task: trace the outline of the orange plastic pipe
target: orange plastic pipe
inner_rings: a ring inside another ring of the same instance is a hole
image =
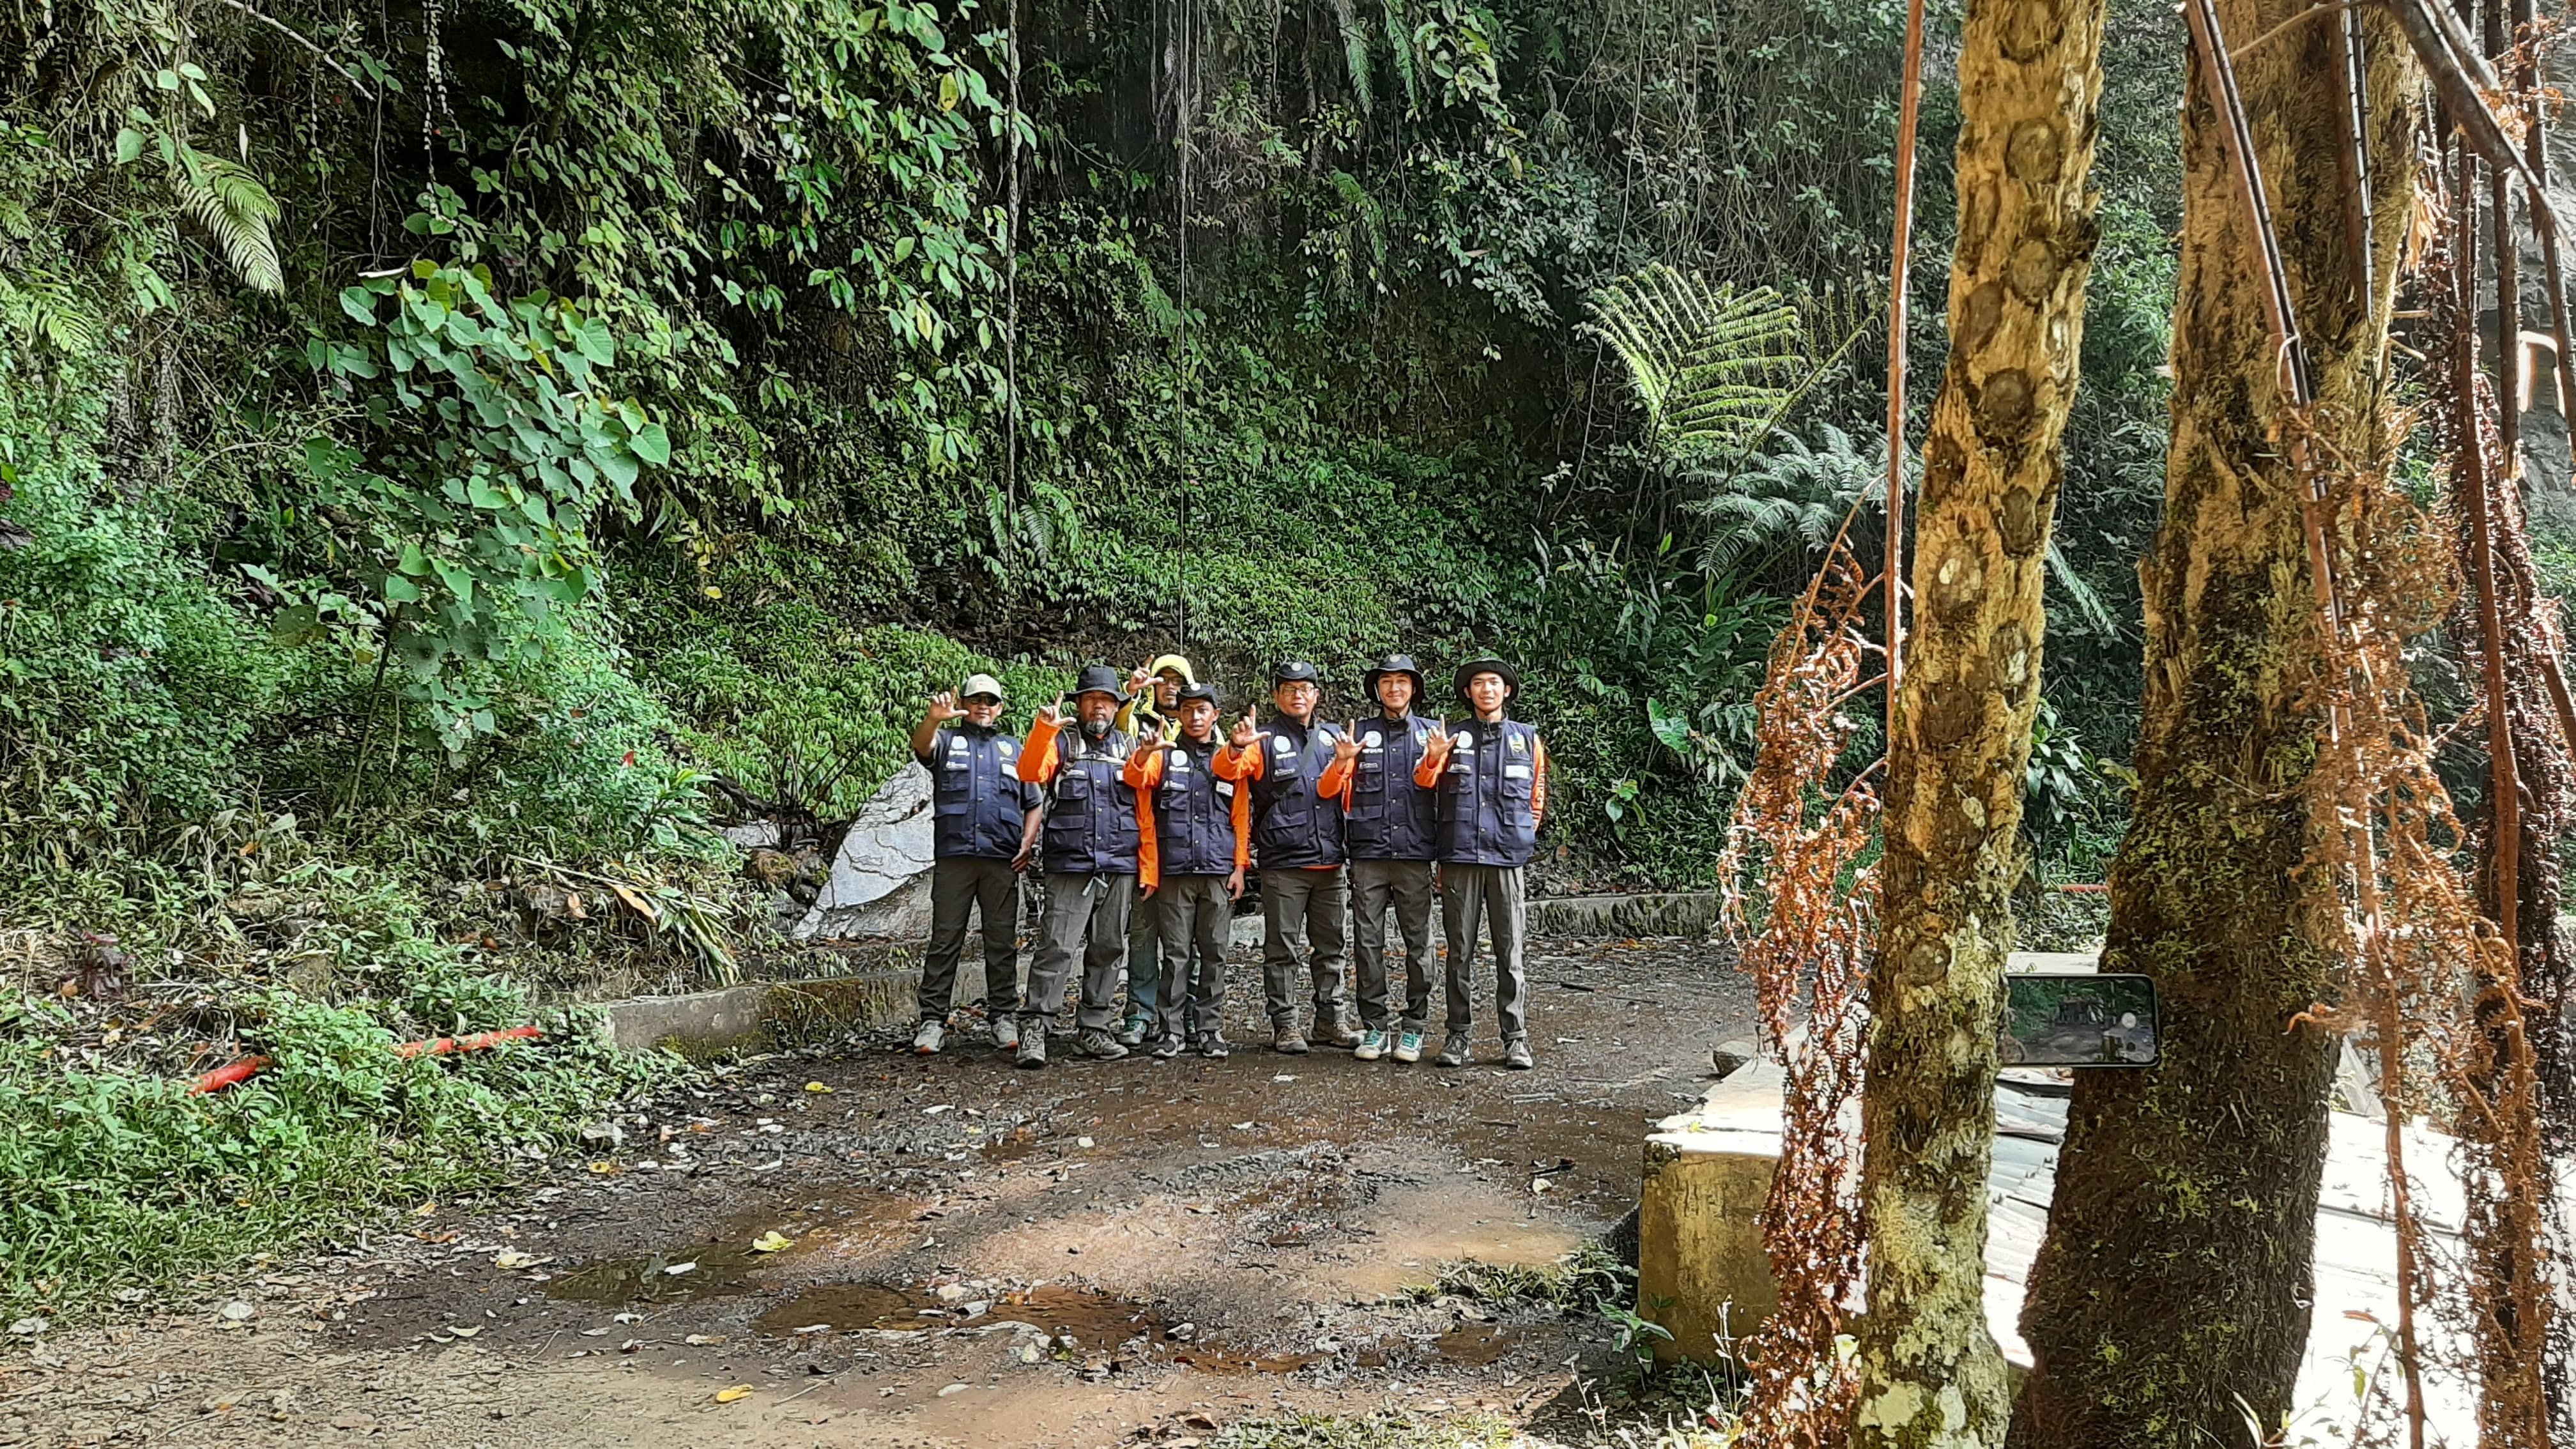
[[[536,1026],[521,1026],[458,1037],[442,1037],[398,1044],[394,1049],[397,1055],[407,1059],[424,1055],[434,1056],[486,1048],[509,1041],[539,1038],[543,1033]],[[189,1089],[189,1095],[208,1094],[244,1081],[269,1064],[270,1058],[256,1055],[237,1060],[200,1076]]]

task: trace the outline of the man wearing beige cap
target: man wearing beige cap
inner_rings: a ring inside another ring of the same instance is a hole
[[[956,694],[936,694],[911,740],[914,756],[932,773],[934,818],[931,932],[918,993],[919,1025],[913,1048],[923,1055],[937,1053],[943,1044],[971,909],[981,909],[987,1005],[997,1047],[1015,1050],[1021,996],[1016,935],[1021,905],[1017,865],[1026,815],[1038,802],[1038,789],[1018,778],[1020,742],[999,728],[1005,698],[998,680],[981,673],[970,676]]]

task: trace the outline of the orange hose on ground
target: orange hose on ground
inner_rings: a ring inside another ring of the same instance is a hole
[[[521,1026],[458,1037],[442,1037],[398,1044],[395,1048],[397,1055],[406,1058],[482,1049],[509,1041],[539,1038],[543,1033],[536,1026]],[[256,1055],[240,1059],[202,1075],[190,1087],[188,1095],[209,1094],[246,1080],[269,1063],[269,1058]]]

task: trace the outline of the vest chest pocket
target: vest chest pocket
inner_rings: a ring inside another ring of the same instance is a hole
[[[1078,768],[1069,768],[1059,774],[1055,783],[1055,793],[1058,799],[1072,801],[1088,801],[1092,793],[1092,781],[1086,772]]]
[[[1501,771],[1501,793],[1505,798],[1516,801],[1523,801],[1532,798],[1534,781],[1532,769],[1528,765],[1506,764]]]

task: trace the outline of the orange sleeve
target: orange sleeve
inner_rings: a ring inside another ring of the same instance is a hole
[[[1152,792],[1140,788],[1137,793],[1136,806],[1140,830],[1138,858],[1138,888],[1140,892],[1155,888],[1159,883],[1159,850],[1155,824]]]
[[[1452,740],[1445,735],[1434,739],[1426,746],[1422,759],[1417,765],[1413,778],[1416,785],[1425,788],[1436,787],[1448,760],[1452,747]]]
[[[1164,749],[1157,747],[1142,747],[1132,751],[1122,769],[1122,779],[1132,790],[1147,791],[1158,788],[1164,773]]]
[[[1547,789],[1548,759],[1543,740],[1534,740],[1534,759],[1532,805],[1534,829],[1543,823],[1547,804]]]
[[[1259,753],[1258,748],[1249,746],[1238,750],[1228,747],[1219,748],[1214,754],[1211,765],[1212,771],[1217,778],[1229,781],[1236,781],[1260,777],[1257,768]]]
[[[1339,798],[1347,811],[1349,807],[1356,772],[1355,761],[1347,763],[1337,759],[1319,777],[1316,788],[1319,797],[1327,799]]]
[[[1051,780],[1059,765],[1055,746],[1059,727],[1039,721],[1034,723],[1020,754],[1017,769],[1019,780],[1029,784],[1044,784]]]
[[[1231,810],[1231,817],[1235,835],[1234,863],[1237,869],[1248,869],[1250,857],[1251,821],[1251,791],[1247,788],[1238,788],[1234,795]]]
[[[1256,781],[1266,777],[1266,735],[1257,736],[1253,744],[1242,747],[1238,753],[1244,761],[1242,772],[1237,778]]]

